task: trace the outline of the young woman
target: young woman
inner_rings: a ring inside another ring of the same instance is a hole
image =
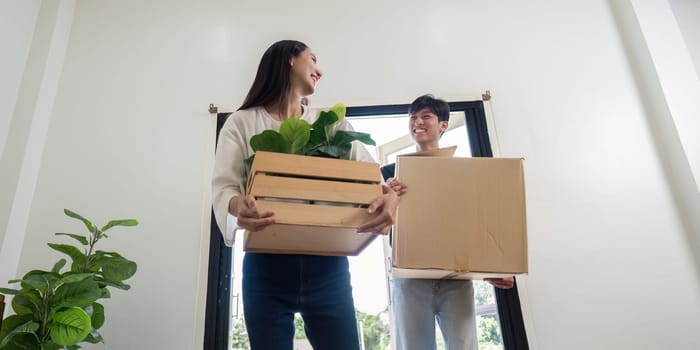
[[[245,320],[252,349],[272,350],[277,349],[291,350],[293,346],[294,329],[294,313],[299,312],[304,320],[307,337],[315,349],[359,349],[359,344],[347,257],[246,253],[243,262],[243,299]],[[254,197],[245,195],[245,169],[244,160],[253,154],[249,141],[252,136],[268,129],[278,130],[282,121],[290,117],[303,119],[312,123],[318,116],[301,103],[302,98],[314,93],[318,80],[323,76],[316,64],[316,57],[306,45],[298,41],[284,40],[274,44],[264,53],[251,89],[239,110],[230,116],[220,132],[212,181],[213,203],[216,218],[227,245],[233,245],[234,236],[226,233],[227,223],[254,232],[274,223],[274,213],[258,209]],[[358,232],[387,232],[392,223],[398,200],[398,195],[385,186],[385,194],[377,198],[369,207],[370,212],[379,211],[380,215],[359,227]],[[374,161],[364,147],[352,145],[351,160]],[[344,120],[338,128],[350,130],[350,125]]]

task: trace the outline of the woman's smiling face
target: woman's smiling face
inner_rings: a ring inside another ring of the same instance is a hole
[[[316,57],[309,48],[307,48],[296,56],[290,60],[291,72],[290,82],[293,88],[300,88],[301,96],[307,96],[314,93],[316,86],[322,75],[322,72],[317,68]]]

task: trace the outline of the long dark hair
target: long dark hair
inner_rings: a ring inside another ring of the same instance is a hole
[[[280,108],[279,112],[286,113],[288,102],[286,99],[290,89],[290,76],[291,66],[289,62],[292,57],[295,57],[308,48],[305,44],[301,42],[293,40],[283,40],[275,43],[266,50],[262,57],[253,83],[244,101],[239,110],[262,106],[275,105]]]

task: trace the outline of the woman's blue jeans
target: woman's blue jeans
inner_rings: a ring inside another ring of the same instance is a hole
[[[307,337],[315,350],[359,349],[358,332],[347,257],[246,253],[243,262],[243,300],[245,321],[252,350],[292,350],[295,330],[294,315],[298,311],[304,320]]]

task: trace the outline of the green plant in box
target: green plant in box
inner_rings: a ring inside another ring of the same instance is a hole
[[[66,265],[66,259],[60,259],[50,271],[36,270],[29,271],[21,279],[8,282],[21,284],[18,289],[0,288],[0,293],[13,295],[12,307],[15,313],[4,320],[0,332],[0,349],[40,349],[44,350],[63,349],[81,349],[79,343],[86,342],[96,344],[104,341],[98,330],[102,327],[105,318],[104,308],[97,300],[111,297],[108,287],[127,290],[131,287],[123,282],[135,274],[137,267],[136,263],[127,259],[115,252],[109,252],[94,249],[97,242],[108,237],[104,232],[116,226],[135,226],[139,223],[133,219],[109,221],[105,226],[99,228],[90,221],[78,214],[66,209],[64,213],[68,216],[82,221],[90,234],[84,236],[70,233],[55,233],[73,238],[80,243],[82,247],[65,244],[47,244],[53,249],[69,256],[72,260],[69,271],[61,272]]]
[[[272,130],[267,130],[252,137],[250,141],[250,145],[254,151],[264,151],[343,159],[349,159],[352,141],[359,141],[365,144],[376,145],[369,134],[355,131],[336,130],[337,125],[345,118],[346,108],[343,104],[336,104],[328,111],[321,111],[319,117],[312,125],[304,120],[296,118],[288,118],[281,124],[279,132]],[[247,161],[252,164],[252,157]]]

